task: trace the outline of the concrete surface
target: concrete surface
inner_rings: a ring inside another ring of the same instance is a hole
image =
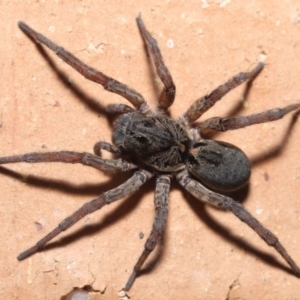
[[[105,1],[46,1],[2,2],[0,23],[1,47],[0,156],[37,151],[71,150],[92,152],[94,143],[100,140],[110,141],[111,127],[102,108],[109,103],[128,103],[120,97],[104,91],[102,87],[84,79],[49,51],[44,56],[37,48],[17,27],[17,20],[23,20],[76,55],[86,63],[135,88],[154,106],[161,83],[153,77],[134,18],[140,13],[149,30],[158,41],[164,58],[177,86],[177,97],[170,113],[176,118],[196,99],[239,72],[252,69],[261,58],[265,57],[266,67],[254,83],[244,105],[237,110],[239,114],[250,114],[300,101],[300,4],[298,0],[277,1]],[[0,217],[1,221],[0,294],[3,299],[60,299],[75,287],[91,286],[95,291],[91,299],[116,299],[142,250],[153,220],[153,180],[135,195],[89,216],[55,239],[49,248],[19,263],[15,257],[51,230],[63,219],[87,201],[124,181],[127,176],[120,175],[110,176],[81,165],[39,164],[15,164],[0,169]],[[170,200],[170,214],[163,243],[150,258],[145,271],[137,280],[129,293],[130,299],[281,299],[300,299],[300,281],[290,271],[281,257],[246,226],[230,214],[204,206],[184,192],[174,182]],[[234,195],[267,227],[277,235],[295,260],[300,264],[300,160],[300,122],[296,120],[292,126],[292,114],[282,120],[216,136],[216,138],[236,144],[248,154],[253,163],[252,177],[249,187]],[[244,84],[215,106],[205,117],[229,115],[241,102],[245,89]],[[141,240],[139,233],[146,235]]]

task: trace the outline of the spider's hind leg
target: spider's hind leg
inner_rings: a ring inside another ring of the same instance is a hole
[[[238,218],[243,222],[249,226],[252,230],[256,232],[261,239],[265,241],[268,245],[273,247],[282,257],[290,266],[296,276],[300,278],[300,269],[299,267],[288,253],[279,240],[271,231],[266,228],[241,204],[235,201],[231,198],[217,193],[207,189],[201,184],[197,181],[191,178],[188,173],[187,169],[177,173],[176,177],[180,185],[184,187],[187,191],[199,200],[205,202],[221,209],[230,211]]]
[[[125,182],[117,187],[102,194],[97,198],[91,201],[86,203],[79,209],[65,219],[53,230],[36,243],[36,244],[23,252],[18,256],[18,260],[22,260],[30,256],[44,248],[46,244],[62,232],[66,230],[72,226],[85,216],[95,211],[100,209],[104,206],[128,196],[132,195],[135,192],[148,180],[152,177],[151,173],[145,170],[140,169],[134,173],[134,175]]]

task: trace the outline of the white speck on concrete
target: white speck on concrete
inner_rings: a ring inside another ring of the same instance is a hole
[[[267,55],[265,54],[260,54],[260,62],[264,62],[266,59]]]
[[[232,1],[230,0],[220,0],[219,2],[219,6],[222,7],[228,6],[226,5],[228,4]]]
[[[202,3],[202,8],[208,8],[209,6],[209,4],[207,0],[203,0],[201,1]]]
[[[258,215],[262,214],[263,210],[264,209],[258,208],[260,209],[256,209],[256,211],[255,211],[257,215]]]
[[[174,43],[172,39],[168,39],[167,43],[167,47],[169,48],[173,48],[174,47]]]
[[[49,30],[52,34],[55,30],[55,26],[50,26],[49,29]]]

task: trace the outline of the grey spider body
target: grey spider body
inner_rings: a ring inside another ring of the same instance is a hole
[[[187,166],[190,172],[208,187],[218,191],[231,191],[239,188],[246,184],[249,179],[251,171],[249,160],[242,150],[228,143],[198,138],[199,142],[193,141],[193,129],[185,128],[183,124],[166,116],[149,116],[136,112],[121,115],[116,122],[112,140],[121,152],[132,154],[139,158],[139,162],[143,163],[157,171],[166,172],[177,172]]]
[[[114,145],[101,141],[95,144],[94,149],[95,154],[67,151],[22,154],[14,156],[0,157],[0,164],[23,162],[34,163],[49,162],[78,163],[106,171],[124,172],[134,170],[130,178],[122,184],[111,190],[105,192],[95,199],[87,203],[65,219],[48,234],[31,247],[19,255],[17,259],[22,260],[42,249],[51,240],[87,215],[111,203],[133,194],[148,180],[155,175],[156,183],[154,198],[155,210],[155,217],[151,231],[144,248],[124,288],[125,292],[131,288],[145,261],[162,237],[168,216],[168,202],[171,178],[175,178],[181,186],[197,199],[224,210],[228,210],[257,233],[265,242],[276,250],[290,266],[296,275],[300,277],[300,269],[273,233],[267,229],[247,211],[245,207],[231,198],[218,193],[238,189],[246,183],[250,176],[250,164],[246,155],[238,148],[227,143],[204,139],[202,135],[210,131],[222,131],[238,129],[255,124],[277,120],[300,107],[299,102],[282,108],[273,109],[257,114],[227,118],[214,117],[203,121],[197,126],[193,123],[230,91],[247,80],[253,80],[263,67],[261,62],[252,71],[238,74],[209,94],[196,100],[177,121],[168,117],[167,111],[175,99],[175,84],[163,60],[156,41],[147,30],[140,16],[137,19],[138,27],[154,63],[156,71],[164,86],[158,101],[157,112],[153,112],[141,95],[130,87],[86,65],[74,56],[22,22],[18,26],[32,39],[45,45],[72,67],[88,79],[100,84],[107,90],[122,96],[130,102],[134,108],[121,104],[108,105],[107,112],[121,114],[116,121],[112,138]],[[121,157],[114,159],[103,159],[100,154],[103,149]],[[128,161],[128,155],[132,160]]]

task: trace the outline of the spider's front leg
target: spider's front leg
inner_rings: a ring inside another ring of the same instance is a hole
[[[170,188],[171,176],[167,175],[160,175],[156,180],[155,198],[154,199],[156,212],[154,221],[151,233],[146,242],[144,248],[144,250],[141,255],[134,267],[133,271],[124,288],[124,291],[129,291],[133,284],[137,276],[139,271],[146,260],[150,254],[154,249],[161,238],[163,234],[167,219],[168,213],[168,200]]]
[[[140,31],[142,36],[153,59],[154,64],[158,75],[163,83],[164,87],[161,93],[158,103],[158,108],[166,111],[173,103],[175,98],[176,88],[170,73],[164,62],[159,48],[157,42],[147,30],[140,16],[138,16],[136,20]]]
[[[44,237],[40,240],[33,246],[23,252],[18,256],[18,260],[22,260],[30,256],[40,250],[44,248],[46,244],[59,234],[72,226],[85,216],[95,211],[100,209],[104,206],[121,199],[131,195],[135,192],[148,180],[152,177],[151,173],[145,170],[140,169],[134,173],[134,175],[125,182],[119,186],[113,189],[102,194],[97,198],[91,201],[84,204],[83,206],[61,222],[57,227]]]
[[[275,235],[271,231],[266,228],[255,218],[249,213],[243,205],[235,201],[231,198],[214,192],[206,188],[201,184],[195,180],[190,177],[187,169],[186,169],[177,173],[176,177],[180,185],[181,185],[190,193],[195,197],[200,200],[224,210],[229,210],[237,217],[243,222],[253,229],[268,245],[274,247],[275,249],[284,259],[290,266],[296,276],[300,277],[300,269],[293,259],[291,257]]]
[[[140,94],[132,88],[98,71],[93,68],[88,66],[81,61],[73,55],[44,36],[34,30],[22,21],[21,20],[18,24],[20,29],[26,34],[33,40],[41,43],[50,49],[64,61],[72,67],[87,79],[95,82],[102,85],[105,89],[111,92],[118,94],[126,99],[134,106],[138,109],[143,112],[147,112],[151,113],[151,110],[148,106],[142,95]]]

